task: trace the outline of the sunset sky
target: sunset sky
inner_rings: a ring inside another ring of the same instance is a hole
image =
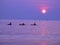
[[[60,0],[0,0],[0,19],[24,19],[29,20],[27,19],[32,20],[60,20]],[[46,13],[42,13],[42,10],[46,10]]]

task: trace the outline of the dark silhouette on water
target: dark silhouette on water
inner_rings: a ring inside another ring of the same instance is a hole
[[[8,25],[12,25],[11,21]]]
[[[21,23],[23,24],[18,24],[22,26],[27,25],[23,23]]]
[[[35,26],[38,25],[34,22],[34,23],[30,25]]]

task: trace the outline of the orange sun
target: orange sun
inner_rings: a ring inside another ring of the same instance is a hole
[[[42,9],[42,13],[45,14],[46,12],[46,10],[44,9]]]

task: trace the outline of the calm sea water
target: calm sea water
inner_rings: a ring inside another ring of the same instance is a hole
[[[44,21],[40,20],[42,21],[36,20],[0,20],[0,45],[60,45],[60,21]],[[26,23],[25,24],[24,26],[18,25],[22,23]],[[36,26],[30,25],[33,24],[35,22],[36,24]],[[8,25],[11,21],[12,23],[12,25]]]

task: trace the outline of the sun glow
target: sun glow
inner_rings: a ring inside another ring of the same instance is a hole
[[[42,9],[42,13],[45,14],[46,12],[46,10],[44,9]]]

